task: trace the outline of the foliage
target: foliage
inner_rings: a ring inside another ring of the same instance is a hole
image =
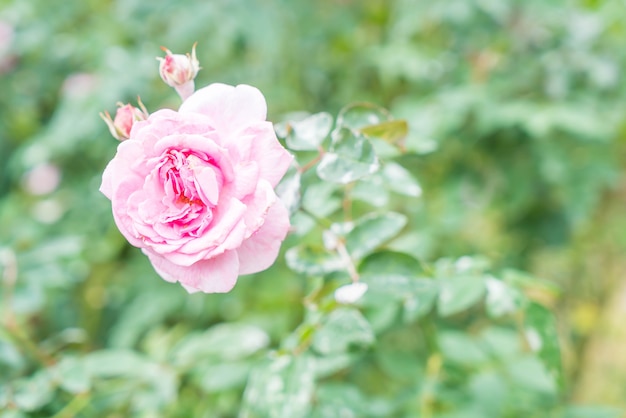
[[[52,416],[293,417],[618,417],[624,405],[580,406],[573,399],[579,352],[591,328],[575,318],[575,307],[605,300],[615,279],[609,268],[626,247],[624,214],[612,209],[619,198],[625,92],[618,71],[625,63],[623,5],[616,1],[440,1],[288,2],[88,1],[57,4],[38,0],[3,2],[0,19],[16,27],[9,51],[0,51],[0,268],[1,277],[0,376],[0,417]],[[162,44],[174,51],[186,51],[198,40],[199,85],[213,81],[253,84],[265,92],[280,140],[296,155],[297,162],[277,190],[291,209],[293,230],[276,265],[264,273],[242,278],[231,294],[191,295],[159,279],[143,256],[125,243],[111,219],[109,202],[97,191],[102,170],[116,147],[97,114],[121,99],[177,107],[167,86],[160,84],[154,58]],[[354,281],[368,284],[367,293],[353,304],[338,303],[334,291]]]

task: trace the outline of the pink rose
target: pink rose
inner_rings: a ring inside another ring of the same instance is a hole
[[[190,292],[227,292],[235,285],[238,275],[260,272],[273,264],[289,227],[288,212],[273,190],[292,161],[292,157],[278,142],[271,123],[266,120],[266,102],[260,91],[246,84],[235,87],[222,84],[212,84],[196,92],[183,103],[178,111],[160,110],[150,115],[147,120],[134,123],[128,140],[119,144],[117,154],[105,169],[100,190],[111,200],[114,219],[121,232],[131,244],[142,249],[162,278],[171,282],[179,282]]]

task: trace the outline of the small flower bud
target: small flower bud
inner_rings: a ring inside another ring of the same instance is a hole
[[[113,120],[108,112],[100,113],[101,118],[104,120],[108,127],[112,136],[121,141],[128,139],[133,125],[137,121],[146,120],[149,116],[147,111],[140,99],[138,99],[139,109],[129,104],[117,103],[118,108],[115,117]]]
[[[200,68],[195,51],[196,45],[194,43],[191,54],[182,55],[180,54],[174,54],[166,48],[161,47],[166,53],[166,57],[156,57],[160,62],[159,69],[160,75],[163,81],[171,87],[175,88],[180,97],[184,100],[190,96],[195,91],[194,80]]]
[[[335,300],[340,303],[345,304],[350,304],[354,303],[360,299],[364,295],[368,288],[368,284],[360,282],[355,282],[350,284],[342,286],[336,289],[334,293]]]

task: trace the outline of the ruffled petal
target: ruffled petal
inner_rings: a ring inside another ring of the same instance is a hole
[[[267,110],[265,99],[261,92],[254,87],[247,85],[239,85],[235,87],[219,83],[215,83],[198,90],[181,105],[179,110],[180,114],[198,113],[208,117],[211,121],[213,126],[226,138],[240,130],[245,128],[257,122],[265,121]]]
[[[163,257],[148,250],[144,250],[155,270],[164,280],[171,282],[179,282],[191,293],[198,291],[209,293],[224,293],[230,291],[236,283],[238,277],[239,265],[237,253],[233,251],[229,251],[207,260],[202,260],[195,263],[190,266],[182,266],[175,264]]]
[[[279,199],[269,210],[264,223],[250,238],[244,241],[240,247],[236,250],[239,257],[239,274],[249,274],[258,272],[269,268],[275,261],[278,255],[282,241],[284,240],[290,227],[288,211]]]

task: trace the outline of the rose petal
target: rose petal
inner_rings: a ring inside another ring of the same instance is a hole
[[[238,132],[255,123],[265,121],[267,110],[265,99],[260,90],[248,85],[239,85],[235,87],[219,83],[215,83],[198,90],[181,105],[178,111],[182,114],[196,113],[201,114],[209,118],[213,127],[220,133],[220,137],[225,141],[222,145],[235,137]]]
[[[238,257],[236,252],[232,251],[228,251],[211,259],[199,261],[190,266],[182,266],[175,264],[163,257],[148,250],[144,250],[155,270],[164,280],[171,282],[180,282],[191,294],[195,291],[201,291],[207,293],[224,293],[230,291],[234,286],[237,280],[239,267]]]
[[[265,221],[268,212],[271,206],[275,203],[278,198],[275,193],[271,185],[266,180],[260,180],[255,191],[254,195],[250,195],[242,201],[246,206],[246,211],[244,214],[244,219],[247,229],[245,238],[249,237],[261,227]]]
[[[227,145],[232,155],[235,155],[235,159],[246,161],[256,161],[259,166],[259,177],[266,180],[274,187],[281,179],[291,164],[293,157],[279,142],[274,131],[273,126],[270,122],[264,122],[255,125],[245,130],[237,140]]]
[[[274,263],[278,255],[280,248],[282,242],[285,238],[289,229],[289,214],[282,201],[278,200],[269,210],[264,223],[250,238],[244,241],[240,247],[236,250],[239,256],[239,274],[252,274],[266,269]]]

